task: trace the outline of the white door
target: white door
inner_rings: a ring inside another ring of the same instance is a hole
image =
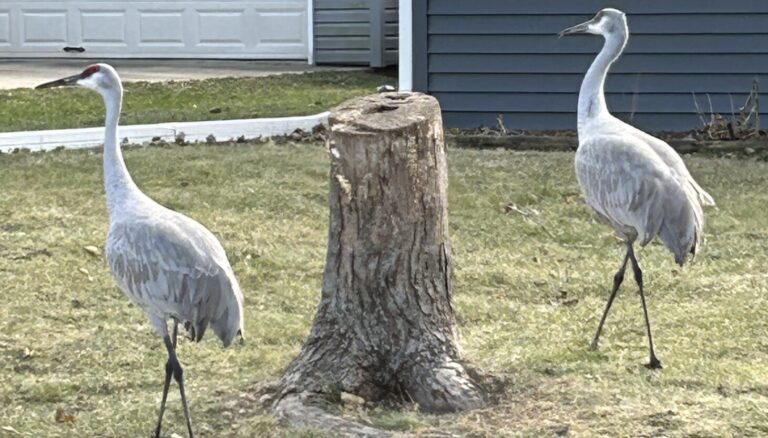
[[[253,0],[249,1],[221,0],[178,1],[172,0],[140,1],[71,0],[57,1],[27,0],[13,1],[0,0],[0,57],[52,57],[185,58],[296,59],[308,59],[308,41],[307,28],[308,0]]]

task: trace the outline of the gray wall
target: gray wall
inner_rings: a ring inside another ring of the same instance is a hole
[[[768,88],[768,0],[414,0],[414,89],[431,93],[440,100],[446,125],[458,127],[494,126],[497,113],[503,114],[507,127],[534,129],[575,128],[577,97],[582,78],[603,42],[602,37],[589,35],[557,38],[558,31],[591,18],[602,7],[615,7],[628,13],[630,40],[624,55],[613,67],[606,84],[608,107],[616,115],[641,127],[654,130],[687,130],[700,126],[693,95],[697,96],[700,107],[709,112],[708,93],[715,112],[728,115],[743,104],[755,78]]]
[[[314,0],[314,48],[315,64],[324,64],[370,65],[376,67],[396,64],[398,60],[398,0]]]

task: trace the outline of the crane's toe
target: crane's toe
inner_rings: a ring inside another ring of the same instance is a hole
[[[649,363],[644,366],[649,369],[661,369],[663,368],[661,363],[655,356],[651,357],[651,358]]]

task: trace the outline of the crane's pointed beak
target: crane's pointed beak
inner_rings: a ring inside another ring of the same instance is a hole
[[[588,26],[591,24],[592,20],[586,22],[570,27],[559,32],[558,37],[561,38],[564,36],[569,35],[581,33],[588,33]]]
[[[82,77],[79,74],[49,82],[36,86],[35,89],[52,88],[56,87],[69,86],[73,86],[77,85],[77,81]]]

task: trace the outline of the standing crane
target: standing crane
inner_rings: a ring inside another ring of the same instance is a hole
[[[226,347],[238,335],[243,336],[243,299],[238,283],[222,246],[212,233],[196,221],[160,205],[141,192],[127,170],[118,142],[117,130],[123,95],[123,88],[116,70],[107,64],[93,64],[79,74],[40,85],[36,88],[46,88],[64,86],[80,86],[97,91],[103,98],[106,108],[106,117],[103,162],[104,180],[109,218],[109,228],[106,246],[108,264],[118,285],[128,298],[144,310],[157,333],[163,338],[168,354],[162,398],[155,434],[159,438],[171,376],[178,384],[189,436],[194,437],[184,387],[183,371],[176,354],[178,324],[183,323],[191,339],[197,342],[201,340],[209,324]],[[172,336],[169,334],[167,322],[170,318],[173,322]]]
[[[606,39],[603,47],[586,74],[580,89],[578,104],[578,132],[579,144],[575,157],[576,174],[583,196],[600,221],[611,226],[626,245],[626,254],[613,282],[613,286],[591,347],[596,350],[604,322],[623,279],[627,263],[631,262],[635,280],[638,285],[646,324],[650,354],[649,369],[662,368],[661,363],[655,355],[644,294],[642,272],[632,247],[636,240],[643,247],[658,235],[666,247],[673,253],[676,263],[682,266],[688,253],[694,255],[702,242],[704,221],[703,205],[714,205],[714,200],[692,177],[681,158],[667,143],[613,117],[607,109],[604,94],[604,84],[609,68],[620,56],[626,45],[629,33],[625,14],[619,10],[609,8],[599,11],[591,20],[561,31],[560,36],[582,33],[601,35]]]

